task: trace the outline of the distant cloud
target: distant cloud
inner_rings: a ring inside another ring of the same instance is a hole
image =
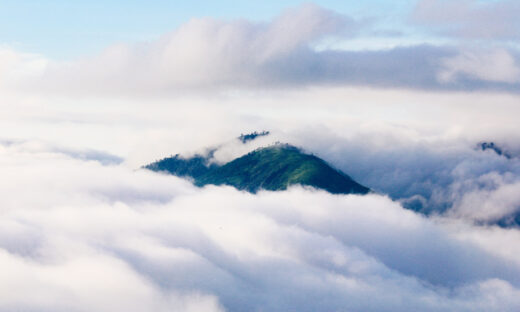
[[[489,81],[509,83],[516,83],[520,82],[520,69],[514,56],[506,50],[502,49],[496,49],[488,51],[462,51],[456,56],[443,59],[442,64],[443,69],[438,74],[440,81],[447,83],[456,81],[459,76],[465,76],[478,79],[485,81]]]
[[[520,158],[501,155],[492,150],[482,150],[476,147],[476,142],[469,142],[461,140],[451,140],[427,143],[423,141],[414,142],[405,135],[392,129],[386,129],[384,143],[378,142],[381,136],[380,130],[373,130],[353,138],[334,137],[327,132],[332,129],[322,128],[321,131],[313,130],[301,130],[297,132],[281,133],[274,132],[269,136],[244,144],[236,140],[219,146],[214,155],[216,161],[224,163],[259,147],[268,145],[277,141],[288,142],[302,147],[307,151],[319,156],[350,175],[357,181],[380,193],[388,195],[400,202],[406,207],[426,214],[443,215],[486,224],[515,225],[515,217],[520,218],[520,194],[520,169]]]
[[[518,17],[520,13],[520,2],[513,0],[483,1],[472,0],[420,0],[417,4],[413,13],[413,20],[419,23],[431,26],[443,34],[450,36],[478,39],[505,40],[516,40],[520,39],[520,21]]]
[[[135,92],[164,91],[195,88],[205,88],[209,89],[230,86],[245,87],[249,86],[286,84],[285,68],[279,68],[280,64],[293,60],[292,64],[296,65],[289,74],[294,75],[313,75],[305,62],[314,54],[309,45],[328,36],[353,34],[357,27],[356,22],[352,19],[307,3],[295,9],[288,10],[268,23],[255,23],[244,20],[222,21],[210,18],[194,19],[156,41],[133,46],[117,45],[110,47],[99,56],[70,64],[58,64],[50,67],[45,79],[50,79],[51,85],[45,86],[50,89],[67,90],[117,92],[125,90],[135,90]],[[55,81],[60,81],[63,85],[55,86]]]
[[[518,92],[518,55],[508,47],[492,50],[482,48],[470,50],[452,46],[415,45],[368,51],[353,51],[316,48],[325,39],[349,40],[362,33],[367,24],[311,4],[307,4],[286,11],[269,22],[253,22],[245,20],[222,21],[211,18],[194,19],[156,40],[133,45],[121,44],[110,46],[101,54],[71,62],[16,61],[16,70],[13,71],[13,59],[21,59],[12,53],[0,56],[0,75],[9,75],[9,87],[19,87],[23,91],[95,96],[110,95],[155,95],[195,93],[226,90],[268,88],[272,89],[330,85],[353,85],[379,87],[445,90],[501,90]],[[33,68],[31,75],[26,72],[28,68]]]
[[[470,191],[459,198],[455,204],[453,209],[449,211],[449,215],[461,218],[470,219],[480,222],[488,223],[500,221],[504,224],[513,224],[520,219],[520,182],[505,175],[501,175],[497,173],[489,173],[479,179],[482,184],[486,183],[488,187],[484,187]]]
[[[112,154],[96,150],[89,149],[87,150],[74,149],[51,145],[36,141],[18,141],[0,140],[0,145],[12,151],[32,153],[51,154],[57,154],[76,159],[87,161],[96,161],[103,165],[115,165],[120,164],[124,161],[122,158]]]
[[[376,134],[361,136],[351,139],[335,139],[326,135],[313,134],[303,130],[297,135],[293,135],[290,140],[305,147],[346,172],[356,180],[378,192],[386,194],[399,201],[406,207],[428,214],[445,215],[486,224],[495,224],[499,222],[508,225],[515,225],[515,217],[520,218],[520,172],[520,159],[516,157],[508,158],[491,150],[483,151],[475,148],[475,144],[462,141],[428,142],[420,141],[414,143],[397,132],[387,131],[384,143],[380,143]]]

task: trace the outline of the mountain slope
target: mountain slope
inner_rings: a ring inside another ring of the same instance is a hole
[[[184,177],[191,177],[195,179],[207,173],[216,166],[208,166],[208,158],[200,155],[195,155],[194,157],[187,159],[181,158],[178,154],[171,157],[165,158],[159,161],[150,164],[144,167],[146,169],[153,170],[151,171],[166,172],[177,176]]]
[[[177,156],[165,159],[147,166],[145,168],[156,171],[164,171],[179,176],[191,176],[197,186],[203,186],[208,184],[221,185],[231,185],[241,190],[245,190],[254,193],[261,189],[276,191],[285,189],[289,186],[295,184],[306,185],[325,190],[335,194],[347,194],[352,193],[365,194],[370,190],[359,184],[340,171],[333,168],[321,159],[313,155],[305,154],[294,146],[278,144],[273,146],[259,149],[225,164],[221,166],[213,165],[207,167],[207,159],[199,155],[189,159],[183,159]]]

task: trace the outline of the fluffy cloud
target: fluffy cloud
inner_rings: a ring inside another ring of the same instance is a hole
[[[56,64],[50,67],[45,79],[58,80],[65,84],[67,90],[76,89],[87,92],[92,91],[112,91],[134,89],[138,91],[149,91],[162,92],[187,88],[211,88],[234,85],[239,86],[285,83],[284,70],[277,68],[295,57],[295,67],[312,60],[314,54],[310,45],[329,36],[352,34],[358,26],[352,19],[321,8],[311,4],[307,4],[287,11],[268,23],[255,23],[244,20],[239,20],[226,22],[210,18],[194,19],[156,41],[133,46],[125,45],[117,45],[110,47],[99,56],[70,64]],[[293,68],[289,75],[302,74],[308,75],[308,65],[304,65],[300,70]],[[58,87],[62,92],[65,88]]]
[[[236,139],[223,144],[213,146],[217,149],[213,156],[212,161],[224,163],[241,156],[257,148],[278,142],[289,142],[323,158],[338,168],[350,174],[354,179],[380,193],[389,195],[402,203],[405,207],[428,214],[443,214],[476,222],[493,224],[499,222],[504,225],[511,225],[517,222],[514,218],[520,215],[520,198],[516,195],[520,193],[520,159],[516,156],[509,158],[490,150],[482,151],[475,142],[452,139],[448,140],[438,139],[428,142],[421,139],[417,142],[413,142],[393,129],[386,133],[384,145],[376,139],[381,132],[370,132],[349,137],[332,135],[330,128],[322,128],[318,134],[315,129],[283,132],[274,132],[267,136],[245,144]],[[184,153],[186,157],[193,153]]]
[[[23,57],[11,51],[6,55],[0,54],[0,73],[9,78],[11,88],[21,88],[21,92],[40,92],[58,95],[119,96],[159,96],[232,90],[273,89],[331,85],[453,90],[480,89],[497,89],[517,92],[518,70],[516,66],[518,55],[508,46],[490,52],[481,48],[471,52],[460,52],[456,46],[420,45],[400,46],[389,49],[352,51],[317,47],[325,41],[348,42],[371,26],[367,23],[309,4],[285,11],[269,22],[253,22],[245,20],[224,21],[211,18],[193,19],[156,40],[134,44],[118,44],[110,46],[100,54],[69,62],[51,62],[37,56]],[[2,63],[13,63],[16,58],[17,70],[2,70]]]
[[[470,51],[461,51],[457,56],[444,59],[442,63],[444,68],[439,72],[438,76],[441,82],[452,82],[457,80],[458,76],[464,76],[475,79],[479,79],[485,81],[489,81],[509,83],[516,83],[520,81],[520,69],[517,64],[515,57],[506,50],[502,49],[495,49],[497,50],[472,52]]]
[[[428,214],[443,214],[483,223],[493,223],[500,222],[506,226],[517,222],[513,219],[520,214],[519,193],[520,160],[515,152],[510,159],[491,150],[481,151],[475,142],[459,139],[431,138],[427,141],[423,137],[414,142],[406,134],[388,128],[381,143],[381,131],[358,134],[351,137],[332,135],[325,130],[320,134],[302,130],[288,135],[285,139],[305,148],[309,151],[320,156],[345,172],[349,173],[354,179],[380,193],[387,194],[407,207]],[[504,147],[518,150],[519,146],[510,140],[501,141],[513,144],[504,143]]]
[[[44,154],[57,153],[65,157],[116,164],[124,160],[126,166],[136,168],[160,158],[177,153],[189,155],[206,147],[224,143],[215,155],[218,162],[226,162],[253,149],[277,141],[292,143],[323,158],[350,175],[359,182],[383,194],[387,194],[407,207],[430,213],[450,209],[450,215],[485,223],[503,222],[510,225],[511,217],[519,212],[513,192],[520,173],[518,158],[508,159],[493,152],[475,150],[478,141],[493,141],[514,156],[520,154],[519,140],[515,117],[519,113],[517,96],[485,93],[468,94],[440,93],[411,93],[402,91],[351,89],[335,88],[231,95],[227,97],[204,99],[183,98],[174,102],[150,100],[143,106],[140,99],[133,101],[82,101],[78,103],[46,101],[40,103],[31,98],[28,102],[35,105],[19,107],[20,112],[8,101],[0,103],[3,137],[21,138],[4,142],[12,148],[24,153],[40,151]],[[232,138],[241,133],[262,129],[271,130],[272,135],[244,146]],[[511,189],[501,205],[490,203],[473,209],[470,204],[502,188]]]
[[[483,222],[495,222],[500,221],[504,224],[508,224],[518,222],[520,209],[520,184],[516,179],[512,178],[510,173],[505,175],[500,175],[496,173],[490,173],[479,178],[479,182],[483,184],[487,184],[487,187],[476,188],[466,193],[457,199],[453,209],[449,211],[450,215]]]
[[[59,94],[78,93],[82,95],[103,94],[160,95],[227,90],[287,88],[315,86],[347,85],[385,87],[403,87],[417,89],[502,89],[516,91],[517,67],[507,67],[516,63],[516,57],[504,50],[501,54],[483,55],[484,64],[467,61],[456,48],[423,45],[393,48],[389,50],[369,51],[314,50],[308,36],[293,35],[298,39],[289,41],[270,35],[268,31],[251,31],[257,26],[241,23],[225,23],[212,20],[197,20],[189,23],[157,42],[140,47],[120,45],[111,47],[98,57],[66,65],[58,64],[49,67],[41,80],[32,80],[30,86],[36,90],[50,91]],[[447,79],[459,73],[470,74],[471,79],[454,83],[456,79]],[[496,72],[492,69],[498,64],[500,71]]]
[[[0,145],[1,194],[0,259],[12,274],[0,277],[6,295],[0,298],[1,309],[50,310],[146,310],[146,306],[158,310],[266,310],[419,310],[473,310],[477,306],[496,311],[517,310],[520,260],[514,251],[519,230],[471,225],[471,221],[488,222],[516,211],[514,186],[518,185],[518,158],[508,159],[489,150],[474,150],[477,140],[492,138],[513,156],[519,153],[514,122],[517,97],[497,95],[414,94],[393,91],[321,89],[306,92],[240,95],[202,101],[150,102],[55,102],[32,103],[25,116],[1,102],[4,137],[12,134],[26,139],[4,139]],[[424,207],[447,202],[455,204],[451,214],[438,220],[415,214],[383,195],[360,196],[338,196],[297,188],[281,193],[261,193],[256,196],[225,188],[196,189],[187,181],[135,169],[141,165],[172,153],[190,151],[224,141],[250,129],[271,129],[271,136],[245,146],[234,140],[224,144],[218,156],[221,162],[275,140],[290,142],[318,155],[379,192],[408,203],[409,198],[418,194],[424,197]],[[486,203],[474,198],[499,192]],[[43,296],[14,295],[21,289]],[[473,203],[484,204],[471,210]],[[502,199],[500,206],[491,199]]]
[[[27,79],[41,76],[48,65],[49,61],[43,57],[35,54],[21,53],[9,48],[0,46],[0,89],[6,89],[11,88],[18,83]]]
[[[107,311],[179,310],[184,311],[300,310],[305,311],[321,310],[436,311],[440,310],[471,311],[477,306],[489,311],[517,310],[519,306],[520,260],[515,254],[513,263],[503,253],[510,249],[505,246],[481,243],[474,234],[478,229],[468,225],[452,228],[405,210],[397,203],[383,196],[339,196],[296,187],[286,192],[263,192],[255,196],[226,187],[194,188],[189,182],[173,177],[118,166],[104,166],[96,161],[76,159],[63,154],[24,150],[4,145],[0,150],[0,163],[4,177],[1,188],[6,191],[1,198],[0,262],[7,272],[1,276],[0,306],[2,310]],[[518,230],[494,233],[499,240]]]

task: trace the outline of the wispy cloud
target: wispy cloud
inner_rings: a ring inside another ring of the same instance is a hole
[[[467,0],[420,0],[417,4],[413,13],[413,20],[417,22],[430,26],[445,35],[450,36],[472,39],[505,40],[518,40],[520,37],[520,22],[517,17],[520,12],[520,5],[517,1],[511,0],[489,1]]]

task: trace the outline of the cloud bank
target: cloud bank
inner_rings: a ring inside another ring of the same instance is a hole
[[[269,89],[340,85],[435,90],[499,90],[518,92],[519,71],[517,50],[507,45],[499,45],[490,50],[489,45],[465,46],[451,44],[439,45],[417,44],[377,50],[345,50],[330,48],[317,48],[323,42],[347,42],[371,30],[371,23],[355,19],[312,4],[308,4],[285,11],[269,22],[253,22],[245,20],[224,21],[211,18],[193,19],[157,40],[135,44],[117,44],[109,47],[101,54],[70,62],[26,62],[23,67],[34,68],[31,74],[26,73],[14,82],[9,82],[12,88],[20,88],[25,91],[90,96],[116,95],[120,96],[151,95],[158,96],[243,89]],[[427,15],[440,10],[438,1],[426,1],[418,5],[414,16],[419,20],[429,20]],[[8,62],[14,52],[0,54],[0,64]]]
[[[477,148],[475,143],[456,140],[441,142],[398,143],[381,146],[375,142],[365,139],[356,138],[349,140],[339,140],[333,143],[333,139],[322,139],[321,143],[314,146],[307,144],[313,152],[320,154],[338,167],[352,175],[356,180],[383,194],[388,194],[393,198],[402,202],[405,207],[425,213],[447,214],[482,223],[493,223],[514,224],[520,212],[519,193],[520,159],[516,156],[509,158],[489,150],[483,151]],[[305,145],[304,138],[297,140]]]
[[[246,144],[237,139],[231,140],[222,144],[209,146],[213,152],[210,162],[224,164],[253,150],[279,142],[288,142],[322,158],[353,177],[357,181],[378,193],[387,195],[400,202],[405,207],[422,213],[454,217],[482,224],[500,224],[508,226],[515,225],[520,218],[520,178],[520,169],[519,146],[510,140],[502,141],[504,147],[513,151],[506,156],[490,149],[484,150],[474,141],[458,138],[449,140],[438,138],[428,141],[421,138],[416,142],[394,129],[386,129],[383,145],[378,139],[382,130],[364,132],[349,136],[334,133],[337,129],[323,127],[318,129],[281,131],[274,131],[268,136],[258,138]],[[181,153],[186,157],[192,157],[195,151]],[[209,149],[198,149],[197,153],[204,155]]]
[[[0,263],[10,270],[1,276],[0,310],[105,311],[144,311],[228,311],[261,310],[284,311],[294,309],[303,311],[371,309],[381,311],[472,311],[476,305],[488,311],[513,311],[519,308],[520,257],[503,254],[508,247],[481,242],[473,227],[468,225],[453,228],[417,215],[384,196],[339,196],[297,187],[281,193],[263,192],[256,196],[226,187],[209,187],[199,190],[186,181],[173,177],[118,166],[104,166],[96,161],[78,159],[55,153],[22,150],[9,146],[2,146],[0,156],[3,175],[1,205]],[[499,239],[505,239],[517,230],[496,230],[494,235]]]

